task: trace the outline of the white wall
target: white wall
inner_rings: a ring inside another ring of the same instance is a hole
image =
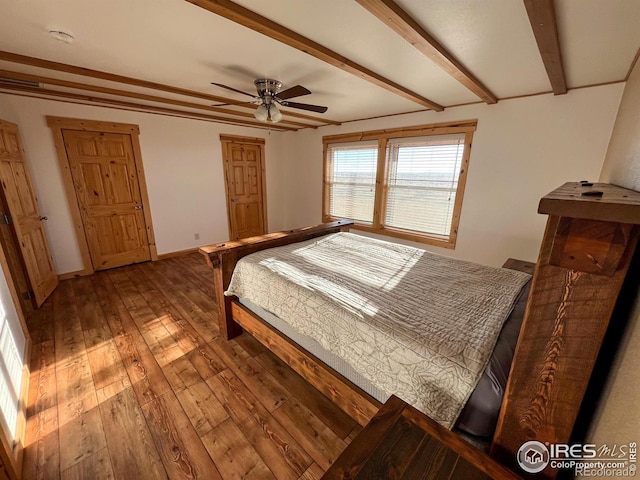
[[[9,97],[4,95],[0,95],[0,118],[11,122],[16,123],[18,118],[17,112],[14,105],[9,103]]]
[[[605,388],[600,405],[592,423],[589,438],[591,442],[599,444],[621,444],[639,440],[640,424],[640,370],[638,366],[640,362],[640,294],[636,299],[634,307]],[[640,190],[640,63],[636,65],[627,82],[603,167],[600,180],[635,190]],[[637,271],[631,275],[639,275]]]
[[[457,244],[455,251],[422,245],[426,249],[490,265],[501,265],[507,257],[536,261],[546,217],[536,213],[539,198],[564,182],[598,178],[624,85],[612,85],[574,90],[563,96],[544,95],[501,101],[495,105],[482,104],[451,108],[439,113],[429,112],[397,116],[283,134],[283,176],[277,179],[277,189],[285,189],[289,192],[283,218],[287,229],[321,222],[322,169],[322,135],[471,119],[478,119],[477,131],[474,136]]]
[[[51,134],[46,122],[46,115],[138,124],[140,128],[140,141],[158,254],[183,250],[229,239],[224,186],[222,152],[219,137],[220,133],[266,138],[267,200],[270,230],[282,228],[276,212],[282,208],[282,193],[270,187],[278,174],[279,134],[256,129],[164,116],[0,94],[0,117],[18,124],[20,129],[42,213],[49,218],[46,225],[56,270],[59,274],[81,270],[82,263]],[[195,240],[194,233],[199,233],[201,239]]]

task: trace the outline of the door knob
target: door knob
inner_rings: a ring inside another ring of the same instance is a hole
[[[137,205],[133,208],[136,210],[141,210],[142,208],[142,206],[141,205]]]

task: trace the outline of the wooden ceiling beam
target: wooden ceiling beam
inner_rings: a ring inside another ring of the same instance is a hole
[[[221,103],[232,103],[238,100],[167,85],[115,74],[47,60],[13,53],[5,51],[0,51],[0,60],[16,63],[93,78],[155,90],[164,91],[170,93],[198,98]],[[323,124],[341,125],[341,122],[324,118],[293,112],[286,110],[282,110],[282,113],[289,116],[313,121]],[[251,107],[239,106],[242,108],[253,108]]]
[[[542,59],[544,65],[554,93],[556,95],[567,93],[567,88],[557,27],[556,18],[553,0],[523,0]]]
[[[380,20],[440,67],[488,104],[495,104],[499,99],[484,85],[462,64],[440,44],[406,12],[392,0],[355,0],[361,5]]]
[[[430,109],[438,111],[443,111],[444,107],[384,77],[354,62],[322,45],[264,17],[229,0],[185,0],[204,9],[299,50],[358,77]]]
[[[5,84],[0,83],[0,91],[7,90],[22,92],[53,97],[65,98],[87,102],[93,105],[100,106],[99,104],[104,104],[122,107],[142,112],[169,114],[173,116],[177,116],[200,119],[211,121],[221,122],[239,125],[285,131],[296,131],[297,129],[292,127],[288,127],[280,123],[272,124],[265,124],[264,122],[244,120],[181,110],[167,108],[106,98],[74,93],[28,86]]]
[[[63,80],[0,69],[0,85],[6,84],[3,79],[27,81],[42,84],[53,85],[86,91],[89,91],[124,97],[173,105],[231,115],[254,119],[254,115],[247,112],[240,112],[208,105],[145,94],[116,89],[94,85]],[[316,127],[314,125],[283,119],[280,123],[304,127]]]
[[[46,69],[64,72],[72,74],[125,84],[157,90],[164,91],[171,93],[201,98],[206,100],[224,103],[235,100],[224,97],[212,95],[162,84],[134,78],[110,73],[42,59],[39,58],[26,56],[4,51],[0,51],[0,60],[23,64]]]

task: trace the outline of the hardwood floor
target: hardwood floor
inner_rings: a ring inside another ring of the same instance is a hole
[[[28,319],[33,342],[23,475],[26,480],[43,478],[86,479],[113,478],[134,479],[318,479],[360,430],[360,426],[246,333],[229,343],[219,338],[210,271],[198,253],[182,257],[124,267],[62,282],[49,300]]]

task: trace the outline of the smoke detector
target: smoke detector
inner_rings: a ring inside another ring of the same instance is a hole
[[[73,34],[61,30],[55,29],[51,29],[48,33],[54,38],[57,40],[66,44],[70,44],[74,42],[74,38]]]

